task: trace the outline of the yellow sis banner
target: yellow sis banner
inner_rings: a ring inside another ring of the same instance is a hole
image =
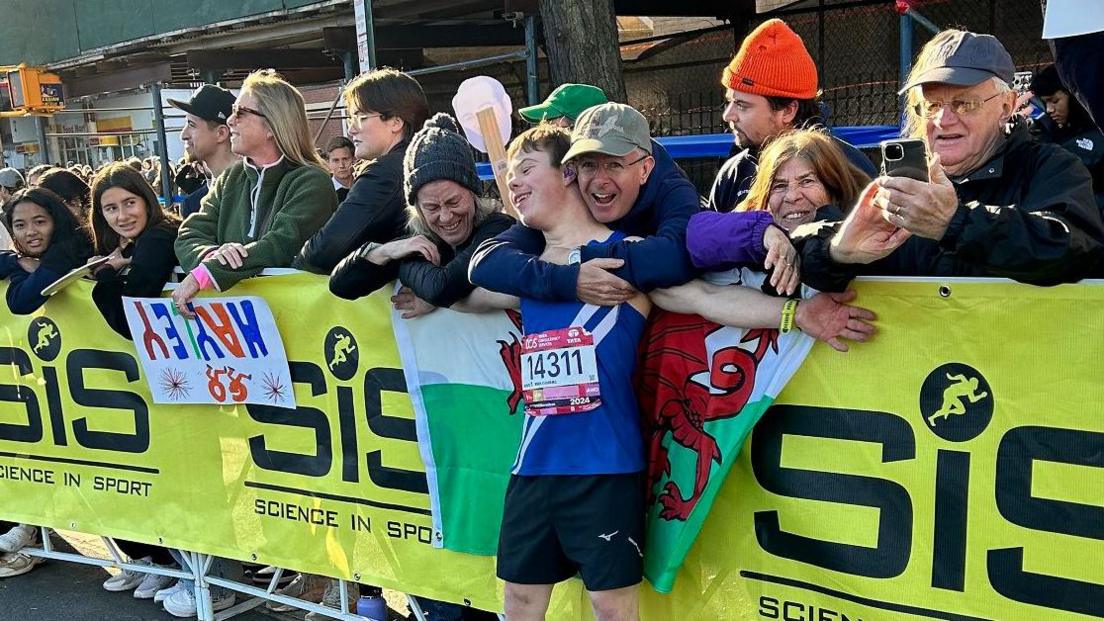
[[[1104,312],[1104,286],[1082,285],[1045,289],[1000,282],[859,282],[860,302],[879,313],[876,340],[842,355],[818,344],[746,444],[669,596],[641,589],[643,619],[767,619],[807,621],[910,619],[1056,621],[1104,617],[1104,386]],[[249,280],[232,293],[265,297],[273,311],[290,361],[298,410],[255,406],[154,406],[132,344],[109,330],[90,301],[90,285],[80,282],[59,294],[34,316],[13,316],[0,307],[0,510],[5,519],[130,539],[350,579],[501,611],[493,559],[434,549],[426,481],[384,291],[354,303],[334,299],[322,278],[298,274]],[[550,619],[587,619],[592,615],[578,583],[557,586]],[[351,333],[356,349],[341,344],[346,360],[333,364],[338,338]]]

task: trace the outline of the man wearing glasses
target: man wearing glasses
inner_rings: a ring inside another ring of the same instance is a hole
[[[875,181],[844,222],[824,229],[802,248],[803,282],[823,291],[838,291],[856,274],[948,276],[998,276],[1041,285],[1076,281],[1093,273],[1104,249],[1104,226],[1095,204],[1090,174],[1076,157],[1056,145],[1033,143],[1026,126],[1013,120],[1016,94],[1010,87],[1015,67],[1009,54],[994,36],[946,29],[924,46],[901,94],[909,94],[907,133],[924,141],[929,156],[929,182],[900,177],[882,177]]]
[[[537,259],[546,245],[541,233],[519,224],[481,245],[471,264],[469,275],[481,271],[480,279],[494,283],[487,288],[513,295],[542,300],[577,300],[596,305],[613,306],[632,299],[637,293],[686,283],[696,275],[686,250],[685,235],[688,218],[700,209],[697,191],[662,147],[650,139],[647,120],[636,110],[624,104],[608,103],[586,109],[577,119],[563,169],[564,179],[577,180],[583,199],[594,218],[609,228],[643,238],[640,242],[622,241],[598,247],[585,246],[572,251],[568,265],[555,265]]]

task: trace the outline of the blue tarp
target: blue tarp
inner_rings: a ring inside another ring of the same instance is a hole
[[[657,139],[668,151],[674,159],[706,158],[727,158],[732,147],[733,137],[728,133],[661,137]],[[834,135],[860,149],[873,148],[878,146],[880,141],[900,137],[900,128],[892,125],[880,125],[878,126],[848,126],[831,128]],[[478,163],[477,168],[480,178],[484,180],[494,179],[490,165],[486,163]]]

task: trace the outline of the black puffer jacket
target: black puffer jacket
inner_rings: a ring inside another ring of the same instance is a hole
[[[1104,251],[1104,225],[1095,203],[1090,173],[1073,154],[1056,145],[1033,142],[1025,126],[1019,123],[993,158],[965,177],[953,180],[960,203],[941,241],[912,236],[890,256],[867,265],[842,265],[829,258],[829,242],[840,224],[822,227],[811,237],[798,241],[802,257],[802,281],[821,291],[841,291],[855,275],[886,275],[962,277],[1005,277],[1041,286],[1077,281],[1092,274]]]
[[[367,165],[356,178],[347,195],[328,222],[306,242],[292,264],[295,268],[328,275],[340,261],[366,243],[372,242],[383,243],[405,236],[407,220],[403,190],[403,157],[409,141],[404,139],[387,153]]]

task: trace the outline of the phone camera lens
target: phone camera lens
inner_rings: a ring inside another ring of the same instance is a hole
[[[903,159],[904,155],[904,148],[898,144],[892,144],[886,146],[885,155],[888,160],[894,161]]]

